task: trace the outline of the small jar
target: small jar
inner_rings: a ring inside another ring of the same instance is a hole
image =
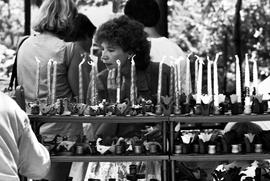
[[[255,153],[262,153],[262,144],[255,144]]]
[[[208,145],[208,154],[215,154],[216,152],[216,145]]]
[[[83,146],[79,145],[77,145],[76,148],[76,154],[78,155],[82,155],[83,153]]]
[[[119,155],[122,154],[122,146],[120,145],[116,145],[115,148],[115,154]]]
[[[231,152],[236,154],[239,153],[240,149],[239,151],[239,144],[235,144],[231,145],[232,147],[232,148]]]
[[[174,153],[177,154],[182,154],[182,145],[181,144],[179,145],[174,145]]]
[[[151,144],[149,150],[150,153],[157,153],[157,145],[153,144]]]
[[[137,154],[141,154],[142,152],[142,146],[140,145],[135,145],[134,148],[134,153]]]
[[[193,153],[199,153],[199,144],[193,144]]]

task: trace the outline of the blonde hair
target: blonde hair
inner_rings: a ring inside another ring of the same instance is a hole
[[[62,36],[66,36],[66,34],[70,32],[72,28],[72,22],[73,18],[77,15],[77,9],[75,3],[71,0],[44,0],[39,10],[39,12],[36,19],[34,23],[33,29],[38,32],[43,32],[48,31],[57,35]]]

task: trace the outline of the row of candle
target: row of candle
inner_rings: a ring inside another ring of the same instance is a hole
[[[180,94],[184,92],[188,96],[191,92],[190,89],[191,85],[190,80],[191,75],[190,70],[190,55],[188,55],[186,59],[185,86],[184,91],[181,90],[181,69],[180,65],[181,57],[177,58],[171,57],[174,61],[171,66],[170,96],[174,97],[176,106],[177,108],[179,105],[179,98]],[[218,73],[217,62],[219,57],[222,53],[217,53],[214,61],[211,61],[209,57],[207,57],[208,62],[207,65],[207,87],[208,95],[214,95],[214,105],[218,107]],[[57,66],[57,62],[50,58],[47,65],[47,76],[48,96],[53,104],[55,101],[55,90],[56,82]],[[202,92],[203,61],[201,57],[196,56],[195,65],[195,70],[196,92],[197,94],[196,99],[196,103],[200,105]],[[97,59],[91,63],[92,69],[90,73],[90,81],[89,86],[90,90],[87,94],[87,98],[91,97],[90,104],[93,105],[97,104],[96,76],[97,72]],[[136,93],[136,84],[135,80],[136,72],[135,68],[134,55],[131,60],[131,77],[130,100],[132,105],[135,105]],[[239,60],[238,56],[235,56],[236,62],[236,88],[237,102],[241,103],[241,74],[240,69]],[[81,104],[84,100],[82,67],[86,60],[85,56],[79,65],[79,101]],[[163,66],[165,59],[169,57],[164,57],[160,63],[159,68],[158,80],[157,97],[157,104],[160,104],[161,91],[162,87],[162,72]],[[120,60],[117,60],[117,67],[118,71],[116,78],[117,91],[116,98],[116,102],[120,104],[121,74],[121,64]],[[258,78],[257,63],[254,53],[251,58],[253,62],[253,85],[257,94]],[[250,88],[249,69],[249,64],[248,53],[245,56],[245,88]],[[36,57],[37,68],[36,81],[36,97],[38,98],[39,93],[40,73],[40,60]],[[212,91],[212,77],[211,67],[213,64],[213,87],[214,91]],[[53,80],[51,84],[51,75],[53,76]],[[249,104],[249,99],[246,99],[248,106]],[[53,64],[53,75],[51,73],[52,69]]]
[[[47,79],[48,97],[50,102],[53,103],[55,102],[56,82],[57,70],[57,62],[52,59],[50,59],[47,64]],[[40,76],[40,64],[41,62],[38,57],[35,57],[37,69],[36,73],[35,82],[36,85],[35,86],[36,96],[35,94],[37,101],[39,98],[39,94]],[[51,79],[51,75],[52,77],[52,82]]]

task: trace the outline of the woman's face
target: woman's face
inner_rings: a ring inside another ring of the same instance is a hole
[[[129,56],[128,52],[124,52],[122,48],[120,46],[116,45],[109,44],[108,42],[102,42],[101,44],[101,48],[102,54],[101,59],[108,69],[118,68],[117,67],[116,59],[117,60],[119,59],[121,63],[121,67],[125,66]]]

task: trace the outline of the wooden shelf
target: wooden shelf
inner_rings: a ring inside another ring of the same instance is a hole
[[[174,122],[178,122],[197,123],[215,123],[234,122],[239,122],[258,121],[270,121],[270,114],[265,114],[261,115],[229,115],[211,116],[203,116],[197,115],[199,116],[194,115],[190,116],[181,116],[169,117],[169,120]]]
[[[141,161],[149,161],[168,160],[170,156],[166,155],[130,155],[126,156],[120,155],[114,155],[96,156],[87,155],[85,156],[51,156],[51,161],[54,162],[118,162]]]
[[[53,123],[62,122],[60,123],[68,122],[75,123],[73,122],[80,123],[101,123],[99,122],[108,123],[146,123],[161,122],[168,121],[168,117],[156,116],[108,116],[78,116],[74,115],[70,116],[49,116],[33,115],[29,115],[29,119],[32,121],[43,122],[48,122]]]
[[[270,155],[269,153],[265,154],[261,153],[253,153],[249,154],[232,154],[216,155],[212,155],[206,154],[202,155],[196,154],[190,154],[174,155],[170,156],[169,160],[182,161],[194,162],[203,161],[217,161],[236,160],[255,160],[270,159]]]

